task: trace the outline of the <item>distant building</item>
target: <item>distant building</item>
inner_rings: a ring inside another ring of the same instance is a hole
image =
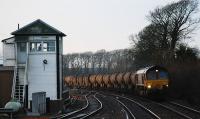
[[[58,101],[62,99],[62,87],[63,83],[62,68],[63,41],[63,37],[67,35],[47,24],[41,20],[37,20],[11,33],[14,36],[3,40],[2,39],[3,45],[3,66],[14,66],[14,75],[12,89],[12,93],[11,97],[18,100],[26,107],[30,107],[31,102],[32,98],[32,93],[39,92],[46,92],[46,96],[49,97],[51,101]]]

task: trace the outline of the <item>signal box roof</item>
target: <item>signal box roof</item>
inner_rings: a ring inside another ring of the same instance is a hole
[[[15,31],[10,34],[15,35],[55,35],[62,36],[66,36],[65,34],[51,26],[39,19],[35,21]]]

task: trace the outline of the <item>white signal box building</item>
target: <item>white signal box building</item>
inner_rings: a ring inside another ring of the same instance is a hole
[[[32,93],[39,92],[46,92],[46,97],[49,97],[51,101],[56,101],[62,99],[62,86],[63,82],[62,77],[63,79],[62,72],[62,65],[63,43],[63,37],[66,36],[65,34],[56,29],[39,19],[11,33],[13,37],[6,39],[2,40],[3,44],[3,66],[14,66],[14,73],[13,82],[12,93],[11,97],[19,101],[26,107],[30,107],[30,102],[32,99]]]

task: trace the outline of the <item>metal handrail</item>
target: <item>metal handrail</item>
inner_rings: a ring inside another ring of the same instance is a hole
[[[14,69],[13,83],[12,86],[12,92],[11,96],[14,100],[15,91],[16,83],[16,78],[17,70],[17,66],[15,66]]]
[[[25,87],[27,82],[28,84],[27,80],[28,76],[27,76],[28,62],[28,55],[26,59],[25,71],[24,75],[24,79],[23,92],[23,103],[25,99]],[[25,84],[25,82],[26,82],[26,83]]]
[[[12,89],[11,98],[14,99],[15,93],[16,81],[17,67],[17,52],[16,43],[14,44],[15,52],[15,56],[16,60],[15,61],[14,71],[13,80]]]

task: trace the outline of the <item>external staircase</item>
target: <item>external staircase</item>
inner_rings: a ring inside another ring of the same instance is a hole
[[[24,103],[25,91],[25,87],[26,71],[26,66],[16,66],[14,70],[13,84],[12,91],[12,98],[18,101],[23,105]]]

